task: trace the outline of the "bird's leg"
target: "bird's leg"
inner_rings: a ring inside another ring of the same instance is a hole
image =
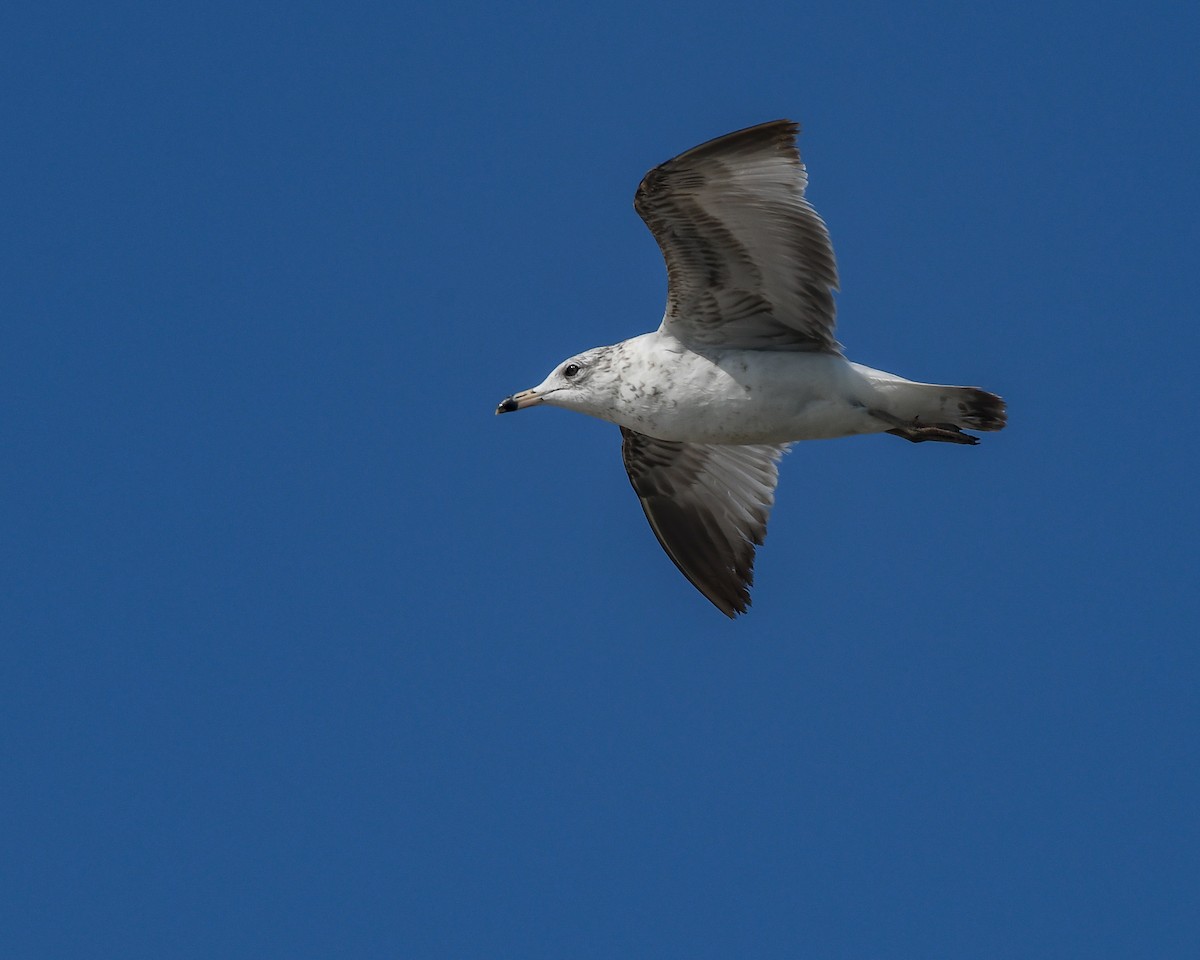
[[[932,425],[921,425],[909,428],[896,428],[885,431],[886,433],[902,437],[914,443],[929,441],[938,441],[972,445],[979,444],[979,439],[971,435],[963,433],[957,426],[946,424],[934,424]]]
[[[929,441],[951,442],[961,444],[974,445],[980,443],[978,438],[965,433],[957,425],[946,423],[923,424],[917,419],[906,421],[880,410],[873,409],[868,411],[879,420],[895,425],[885,433],[904,438],[914,443]]]

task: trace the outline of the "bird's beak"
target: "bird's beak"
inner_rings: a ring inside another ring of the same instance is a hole
[[[529,389],[513,395],[501,401],[496,410],[496,415],[515,411],[544,402],[543,398],[536,389]]]

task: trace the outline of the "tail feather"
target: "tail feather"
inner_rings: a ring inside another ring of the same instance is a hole
[[[1002,430],[1007,424],[1006,403],[999,396],[975,387],[916,383],[905,383],[893,389],[887,411],[902,436],[913,428],[938,427],[953,433],[966,429],[985,432]],[[924,435],[922,439],[952,439],[948,437]],[[971,442],[964,439],[956,442]]]
[[[948,421],[959,426],[981,431],[999,431],[1005,427],[1007,420],[1006,404],[1002,398],[994,394],[975,387],[958,387],[948,391],[949,399],[946,403],[953,408],[955,415],[950,417]]]

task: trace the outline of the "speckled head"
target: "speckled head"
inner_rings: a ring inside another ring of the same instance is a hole
[[[557,406],[609,420],[618,390],[618,377],[615,363],[620,345],[593,348],[564,360],[536,387],[516,393],[502,401],[497,408],[496,414],[506,413],[541,404]]]

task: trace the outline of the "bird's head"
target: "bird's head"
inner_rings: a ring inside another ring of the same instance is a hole
[[[517,393],[503,400],[496,409],[497,415],[543,404],[553,405],[603,418],[603,412],[610,404],[615,382],[611,361],[611,347],[598,347],[570,357],[558,364],[538,386]]]

